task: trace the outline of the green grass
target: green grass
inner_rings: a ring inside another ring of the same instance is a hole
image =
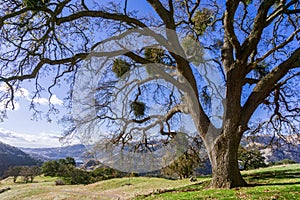
[[[124,198],[128,199],[132,198],[137,200],[142,199],[166,199],[170,200],[177,199],[183,200],[194,199],[259,199],[265,200],[276,199],[286,199],[288,200],[299,199],[300,195],[300,164],[278,166],[242,172],[243,176],[250,185],[250,187],[244,187],[232,189],[207,189],[210,177],[200,177],[196,183],[191,183],[188,179],[182,180],[170,180],[159,178],[142,177],[122,178],[107,180],[88,185],[75,185],[55,186],[54,182],[58,178],[48,177],[36,177],[33,183],[24,184],[19,178],[15,184],[11,178],[0,181],[0,188],[9,187],[12,189],[0,194],[0,200],[29,199],[40,199],[45,200],[56,199],[79,200],[102,199],[100,200]]]
[[[300,164],[295,164],[293,165],[285,165],[272,167],[253,170],[246,171],[242,172],[245,179],[249,184],[249,187],[245,187],[230,189],[207,189],[208,182],[205,182],[196,186],[191,186],[180,188],[175,189],[177,190],[164,192],[161,194],[156,194],[141,196],[135,199],[149,199],[147,200],[156,199],[171,199],[217,199],[259,199],[263,200],[278,199],[295,200],[300,198]],[[189,188],[195,188],[194,190],[188,191]]]

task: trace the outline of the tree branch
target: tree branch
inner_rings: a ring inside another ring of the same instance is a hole
[[[276,85],[277,82],[286,75],[289,70],[300,67],[300,48],[298,48],[298,49],[294,51],[292,55],[285,61],[276,67],[268,74],[258,82],[256,86],[251,93],[242,109],[242,120],[244,123],[248,122],[248,121],[258,106],[274,89]]]
[[[65,17],[59,18],[56,19],[56,24],[59,25],[63,23],[73,21],[80,18],[85,17],[101,18],[119,21],[121,22],[125,22],[129,24],[133,24],[139,27],[144,27],[142,28],[148,27],[144,23],[137,19],[129,17],[129,16],[117,13],[109,13],[101,11],[82,11]]]
[[[289,8],[293,5],[297,3],[297,0],[293,0],[288,3],[289,4],[284,5],[280,5],[274,12],[270,14],[266,21],[267,23],[268,24],[269,24],[276,18],[282,14],[295,14],[300,13],[300,9],[289,10],[288,8]]]
[[[260,6],[254,21],[254,24],[249,36],[247,37],[243,43],[241,48],[240,55],[236,55],[238,56],[242,62],[247,63],[247,60],[250,55],[256,48],[261,38],[262,33],[264,29],[268,24],[266,21],[267,19],[267,15],[271,7],[275,2],[275,0],[271,0],[267,1],[263,1]]]
[[[0,81],[8,82],[16,80],[22,81],[24,80],[36,78],[36,77],[41,69],[45,64],[55,65],[64,64],[70,63],[74,65],[75,64],[84,59],[85,59],[88,54],[89,53],[80,53],[82,54],[77,54],[72,57],[62,59],[54,60],[49,59],[45,58],[40,60],[40,61],[33,70],[30,74],[19,75],[15,76],[7,77],[8,78],[2,77],[1,76]]]
[[[248,68],[248,72],[249,71],[254,68],[255,68],[257,64],[264,60],[273,53],[278,50],[285,47],[288,44],[293,41],[294,37],[300,32],[300,28],[296,30],[295,30],[286,40],[270,50],[263,55],[262,57],[258,58],[252,63],[251,64]]]
[[[234,18],[237,8],[239,4],[239,1],[235,1],[227,0],[226,5],[226,9],[224,17],[224,24],[225,32],[225,36],[227,39],[231,44],[237,53],[241,52],[240,51],[240,44],[234,31]]]
[[[175,30],[175,24],[174,19],[172,13],[165,8],[159,0],[147,0],[149,4],[150,4],[160,17],[163,21],[168,29]]]

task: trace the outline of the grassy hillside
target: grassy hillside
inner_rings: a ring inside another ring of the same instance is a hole
[[[219,190],[205,189],[210,178],[198,178],[197,183],[192,183],[187,180],[169,180],[158,178],[139,177],[129,178],[124,178],[108,180],[88,185],[60,186],[55,186],[54,182],[57,178],[41,177],[37,177],[34,184],[24,184],[21,182],[14,184],[10,178],[4,180],[0,182],[0,188],[10,187],[10,190],[0,194],[0,200],[27,199],[67,199],[71,200],[94,199],[128,199],[132,198],[139,199],[299,199],[300,195],[300,164],[280,166],[242,172],[245,178],[252,186],[247,188],[239,188],[228,190],[223,189]]]
[[[264,200],[277,199],[285,199],[290,200],[295,199],[295,200],[300,198],[300,164],[295,164],[293,165],[289,165],[277,166],[266,168],[254,170],[244,171],[242,174],[249,184],[249,187],[245,188],[223,189],[215,190],[217,189],[205,189],[210,181],[203,181],[194,185],[180,188],[170,191],[166,191],[160,194],[139,196],[141,197],[135,199],[181,199],[226,199],[260,199]]]

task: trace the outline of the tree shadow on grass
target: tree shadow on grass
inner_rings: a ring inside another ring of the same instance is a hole
[[[248,187],[265,186],[272,186],[279,185],[277,186],[281,185],[283,186],[284,185],[297,185],[299,184],[300,186],[300,182],[285,183],[275,182],[277,183],[250,183],[249,182]]]
[[[264,172],[253,174],[248,174],[246,177],[246,178],[249,183],[249,187],[259,186],[274,185],[295,185],[300,184],[299,177],[300,179],[300,171],[298,170],[281,170],[283,171]],[[290,181],[288,182],[282,182],[283,179],[287,179]],[[257,183],[257,181],[261,182],[262,183]],[[294,181],[292,180],[295,179]]]

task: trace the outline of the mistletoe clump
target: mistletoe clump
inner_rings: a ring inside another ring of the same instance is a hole
[[[115,59],[113,63],[112,71],[113,71],[119,79],[121,77],[130,70],[130,64],[125,61],[126,60],[119,59]]]
[[[145,57],[146,59],[156,63],[162,63],[162,60],[164,56],[165,52],[163,49],[159,48],[146,48],[145,51]]]
[[[212,13],[209,9],[203,8],[205,9],[199,10],[197,11],[192,19],[192,23],[194,24],[195,31],[197,34],[198,35],[203,35],[205,31],[209,25],[212,21]]]
[[[133,101],[130,106],[131,106],[131,110],[132,109],[134,114],[136,117],[140,117],[144,115],[145,113],[146,106],[145,103],[138,101]]]
[[[254,70],[254,73],[256,77],[260,79],[267,75],[269,73],[268,64],[264,62],[263,62],[259,64],[258,64]]]
[[[193,35],[187,35],[182,41],[181,43],[184,50],[189,61],[191,61],[194,65],[198,66],[199,64],[204,62],[204,52],[203,47],[201,47],[199,42],[197,40]]]
[[[38,7],[40,7],[44,5],[50,1],[48,0],[24,0],[24,5],[27,7],[33,8]]]

